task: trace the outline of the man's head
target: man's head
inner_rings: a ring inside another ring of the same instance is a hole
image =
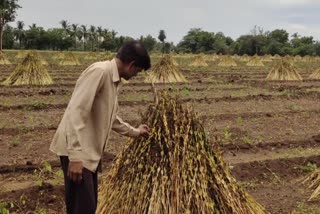
[[[125,43],[119,50],[116,56],[117,59],[121,61],[121,67],[119,70],[120,76],[125,79],[128,80],[136,75],[143,70],[147,70],[151,67],[150,58],[149,54],[141,43],[137,41],[130,41],[132,42]]]

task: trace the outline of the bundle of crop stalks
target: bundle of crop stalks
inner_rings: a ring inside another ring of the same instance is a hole
[[[42,65],[48,65],[48,62],[44,59],[43,55],[42,55],[39,53],[35,51],[33,52],[38,55],[37,57],[40,61]]]
[[[265,62],[272,62],[272,55],[268,54],[269,55],[265,55],[262,57],[262,61]]]
[[[215,53],[211,55],[209,55],[208,60],[209,61],[215,61],[219,59],[219,56]]]
[[[195,56],[193,61],[190,65],[190,66],[199,67],[207,67],[208,65],[205,60],[204,56],[200,55],[196,55],[198,56]]]
[[[292,65],[294,65],[294,58],[291,56],[289,55],[287,55],[283,58]]]
[[[190,106],[184,109],[177,98],[173,98],[164,92],[156,104],[150,106],[142,121],[152,127],[149,137],[132,139],[117,157],[116,161],[107,175],[103,180],[99,190],[99,199],[97,213],[103,214],[116,213],[160,213],[183,213],[258,214],[264,213],[264,208],[259,204],[240,187],[230,173],[228,167],[223,161],[217,140],[210,144],[205,130]]]
[[[282,59],[282,58],[279,54],[275,54],[273,57],[273,59]]]
[[[169,55],[165,55],[153,66],[151,71],[149,75],[146,77],[145,82],[152,83],[172,83],[183,82],[187,82],[186,78],[183,75],[179,67],[174,65],[174,63],[171,56]]]
[[[245,54],[240,57],[240,61],[244,62],[248,62],[249,60],[249,56],[246,54]]]
[[[0,65],[10,65],[11,63],[7,58],[4,52],[0,51]]]
[[[234,60],[240,60],[240,56],[237,54],[235,54],[231,56]]]
[[[65,58],[65,54],[62,52],[56,52],[52,58],[58,60],[63,60]]]
[[[86,60],[93,60],[97,59],[97,53],[95,52],[89,52],[89,54],[88,52],[84,58]]]
[[[220,63],[219,61],[218,66],[227,67],[233,67],[237,66],[236,62],[234,61],[230,55],[226,55],[221,57],[220,58]]]
[[[17,55],[14,57],[17,59],[24,59],[26,57],[27,53],[26,51],[18,51]]]
[[[308,55],[307,55],[303,57],[302,60],[304,62],[311,62],[312,60],[312,58]]]
[[[309,79],[315,79],[319,80],[320,78],[320,68],[316,69],[309,77]]]
[[[309,199],[307,200],[310,201],[316,198],[320,195],[320,169],[318,169],[312,172],[308,175],[306,176],[302,182],[304,184],[309,183],[308,188],[314,190]]]
[[[73,65],[71,66],[77,65],[81,65],[81,64],[76,56],[71,52],[67,52],[64,58],[64,60],[63,58],[59,64],[62,65]]]
[[[297,62],[302,60],[302,57],[300,55],[297,55],[294,57],[294,61]]]
[[[12,73],[3,83],[5,85],[48,85],[53,83],[52,79],[49,74],[47,70],[41,63],[41,61],[39,55],[34,51],[30,51],[25,58],[22,62],[22,63],[18,65]]]
[[[266,80],[302,80],[302,78],[296,69],[291,63],[284,59],[280,60],[279,60],[273,68],[272,68],[267,77]]]
[[[104,54],[101,59],[103,61],[108,60],[112,60],[115,56],[115,54],[107,53],[108,54]]]
[[[264,65],[261,60],[259,56],[257,55],[253,55],[255,56],[251,57],[249,61],[246,65],[249,66],[263,67]]]

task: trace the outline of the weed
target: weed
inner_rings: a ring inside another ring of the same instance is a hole
[[[20,137],[18,136],[16,136],[10,143],[12,147],[17,147],[20,143]]]
[[[243,125],[243,120],[241,116],[240,116],[236,119],[236,123],[240,126]]]
[[[0,213],[3,214],[10,214],[10,209],[14,208],[14,204],[12,202],[8,203],[10,202],[0,202]]]
[[[251,144],[251,141],[249,137],[248,136],[244,136],[242,140],[243,140],[243,143],[247,144]]]
[[[232,135],[232,134],[229,129],[228,127],[223,130],[224,140],[223,138],[224,143],[230,143]]]
[[[317,169],[317,165],[314,163],[308,162],[307,165],[303,166],[300,167],[301,170],[305,173],[309,173],[315,171]]]

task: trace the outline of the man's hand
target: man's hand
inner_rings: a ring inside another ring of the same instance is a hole
[[[70,179],[74,182],[79,184],[82,180],[83,165],[82,161],[70,161],[69,164],[68,168],[68,172],[67,174],[69,178]]]
[[[140,136],[142,136],[146,138],[149,136],[150,129],[147,125],[143,124],[141,124],[138,128],[140,131]]]

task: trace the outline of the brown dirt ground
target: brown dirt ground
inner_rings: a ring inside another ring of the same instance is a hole
[[[191,82],[186,84],[166,85],[156,85],[160,89],[168,89],[173,92],[178,91],[185,105],[192,104],[202,121],[210,137],[218,135],[221,139],[224,159],[230,166],[232,174],[255,199],[265,206],[269,213],[308,213],[312,210],[320,209],[319,201],[311,202],[306,201],[312,192],[299,182],[309,171],[308,163],[320,165],[319,113],[320,81],[284,82],[267,82],[263,81],[271,65],[263,68],[252,68],[241,66],[234,68],[218,68],[215,63],[211,63],[209,68],[201,69],[192,69],[184,64],[184,73]],[[38,213],[45,209],[47,213],[60,213],[64,208],[62,178],[57,157],[48,151],[48,147],[69,100],[76,80],[85,66],[70,67],[50,66],[48,69],[56,81],[54,85],[45,87],[20,86],[16,87],[0,87],[0,202],[14,202],[14,207],[10,210],[17,213]],[[134,79],[122,87],[119,97],[120,103],[120,115],[128,122],[138,125],[140,120],[139,112],[143,113],[152,101],[152,92],[149,84],[143,84],[143,76]],[[127,139],[113,133],[104,156],[104,175],[115,156],[122,149]],[[297,65],[305,79],[319,64],[307,65],[302,63]],[[7,77],[15,66],[2,66],[0,70],[0,79]],[[42,174],[44,161],[48,161],[52,167],[52,171]],[[301,209],[306,207],[311,209]]]

